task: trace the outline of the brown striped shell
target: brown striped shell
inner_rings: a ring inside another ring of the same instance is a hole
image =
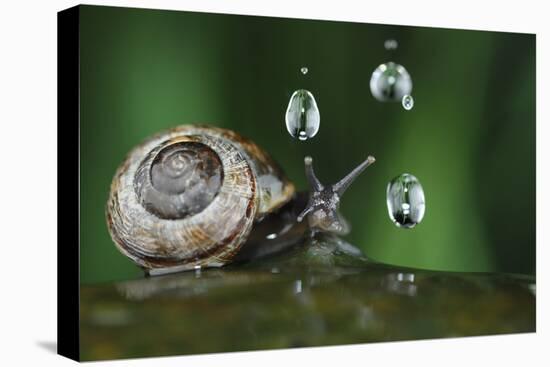
[[[118,169],[112,181],[106,216],[110,233],[118,249],[141,267],[152,273],[157,272],[192,269],[197,266],[207,267],[220,266],[230,262],[247,238],[255,221],[283,205],[291,199],[295,190],[293,184],[287,179],[274,161],[254,143],[229,130],[205,126],[185,125],[157,134],[132,150]]]

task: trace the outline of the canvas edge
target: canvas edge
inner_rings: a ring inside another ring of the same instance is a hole
[[[57,13],[57,81],[58,85],[57,98],[57,114],[58,118],[57,135],[57,196],[57,317],[57,353],[68,358],[80,361],[79,315],[79,278],[80,217],[79,188],[80,149],[79,92],[80,85],[79,76],[79,38],[80,6],[75,6]]]

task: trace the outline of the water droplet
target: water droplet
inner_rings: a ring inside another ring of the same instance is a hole
[[[406,69],[401,65],[391,62],[380,65],[375,69],[371,77],[370,84],[371,93],[378,101],[401,101],[405,95],[410,95],[412,88],[412,80]]]
[[[412,96],[410,95],[404,95],[402,99],[402,105],[405,110],[410,110],[413,108],[414,104],[414,100]]]
[[[302,66],[300,70],[303,75],[307,74],[308,72],[308,68],[304,66],[303,68]]]
[[[393,273],[388,275],[382,284],[386,286],[389,291],[394,293],[399,294],[410,296],[415,296],[417,293],[417,286],[415,283],[415,273]]]
[[[390,218],[398,227],[405,228],[411,228],[422,221],[425,211],[425,199],[423,190],[421,184],[415,176],[405,173],[392,179],[387,187],[387,205]]]
[[[302,280],[296,280],[294,283],[294,293],[297,294],[302,292]]]
[[[414,283],[415,275],[414,273],[398,273],[397,276],[397,280],[401,282],[409,282]]]
[[[286,127],[291,136],[300,140],[304,141],[313,137],[316,135],[319,129],[320,121],[320,114],[314,97],[308,90],[301,89],[294,92],[291,97],[287,108],[285,117]]]
[[[395,40],[393,39],[389,39],[384,42],[384,46],[386,50],[393,50],[397,49],[398,45],[398,42]]]

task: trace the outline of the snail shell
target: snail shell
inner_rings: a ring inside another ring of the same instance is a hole
[[[248,236],[255,222],[285,204],[294,196],[295,187],[284,175],[276,163],[257,145],[230,130],[205,126],[185,125],[157,134],[132,150],[118,169],[112,181],[106,214],[109,231],[118,249],[146,271],[174,268],[185,270],[200,266],[206,267],[221,266],[231,261]]]

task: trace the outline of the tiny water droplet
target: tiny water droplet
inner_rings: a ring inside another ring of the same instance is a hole
[[[297,294],[302,292],[302,280],[296,280],[294,283],[294,293]]]
[[[389,274],[383,282],[382,285],[385,285],[388,290],[393,293],[410,296],[415,296],[417,293],[417,286],[415,283],[415,273],[393,273]]]
[[[393,50],[397,49],[398,45],[398,42],[395,40],[393,39],[389,39],[384,42],[384,46],[386,50]]]
[[[201,265],[195,265],[194,268],[195,273],[195,277],[199,278],[201,275]]]
[[[303,75],[307,74],[308,72],[308,68],[304,66],[303,68],[302,66],[300,70]]]
[[[315,136],[319,130],[320,120],[320,114],[314,97],[308,90],[301,89],[294,92],[291,97],[286,111],[285,118],[286,126],[287,130],[292,137],[297,138],[302,141],[309,139]]]
[[[401,101],[405,95],[410,95],[412,88],[412,80],[406,69],[401,65],[391,62],[379,65],[374,71],[370,80],[370,87],[372,95],[378,100],[383,102],[388,101]]]
[[[398,227],[405,228],[411,228],[421,222],[424,216],[425,210],[425,198],[422,186],[416,177],[409,174],[405,173],[396,177],[388,183],[386,195],[388,211],[390,218]]]
[[[402,105],[405,110],[410,110],[413,108],[414,104],[414,100],[412,96],[410,95],[404,95],[402,99]]]
[[[415,275],[414,273],[398,273],[397,276],[397,280],[401,282],[409,282],[414,283]]]

